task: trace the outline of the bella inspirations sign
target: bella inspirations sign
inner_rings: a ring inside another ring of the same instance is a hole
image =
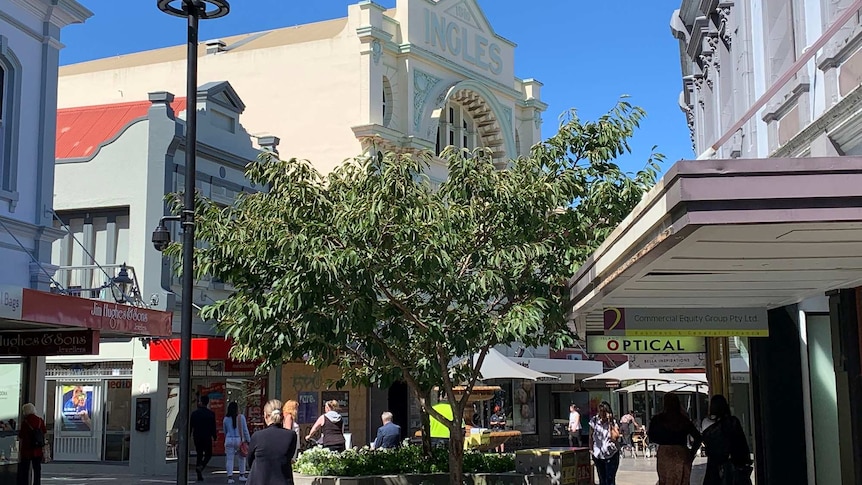
[[[750,337],[768,336],[768,321],[766,308],[695,308],[675,309],[653,308],[614,308],[604,308],[604,335],[640,336],[655,336]]]
[[[428,9],[424,10],[425,44],[433,49],[460,59],[482,71],[486,71],[498,76],[503,70],[502,50],[500,44],[493,42],[479,32],[477,20],[471,9],[467,6],[467,2],[461,2],[445,12],[453,16],[453,20]]]

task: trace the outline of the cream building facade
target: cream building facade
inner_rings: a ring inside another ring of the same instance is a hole
[[[380,149],[438,151],[449,144],[469,148],[483,146],[492,149],[497,164],[504,165],[509,158],[527,153],[530,147],[541,139],[541,116],[547,105],[541,101],[541,83],[531,79],[521,80],[514,76],[515,44],[496,33],[475,0],[398,0],[395,9],[388,9],[367,0],[349,6],[346,18],[235,36],[203,43],[199,50],[199,79],[203,82],[226,79],[243,95],[248,107],[242,118],[251,134],[279,136],[284,156],[310,159],[320,171],[327,172],[347,158]],[[159,88],[181,93],[185,82],[185,45],[65,66],[60,70],[59,107],[121,102],[146,98],[147,93]],[[445,167],[436,163],[428,173],[434,182],[445,179]]]

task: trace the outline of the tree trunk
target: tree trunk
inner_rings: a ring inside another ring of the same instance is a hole
[[[430,416],[423,408],[421,412],[422,434],[422,445],[424,457],[425,456],[429,458],[432,456],[432,445],[430,433]]]
[[[450,427],[449,452],[449,464],[450,484],[456,484],[460,485],[464,483],[463,461],[464,455],[464,438],[460,424],[460,420],[455,419],[455,425]]]

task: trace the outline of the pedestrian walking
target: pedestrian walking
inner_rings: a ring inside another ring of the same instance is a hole
[[[599,479],[599,485],[616,485],[616,477],[620,462],[619,445],[620,433],[618,424],[612,413],[610,404],[604,400],[598,407],[598,413],[590,421],[590,431],[589,445]]]
[[[191,414],[190,421],[191,432],[196,452],[196,467],[197,481],[201,482],[204,481],[203,472],[212,457],[213,447],[213,443],[218,438],[215,414],[208,408],[209,402],[209,398],[206,394],[199,397],[197,409]]]
[[[17,475],[17,485],[41,485],[41,467],[44,458],[43,449],[46,443],[45,438],[47,431],[44,420],[36,414],[36,407],[31,403],[27,403],[22,406],[23,418],[18,431],[18,441],[19,453]]]
[[[570,447],[578,447],[582,446],[580,434],[581,435],[582,424],[578,406],[573,403],[570,406],[568,429]]]
[[[239,454],[239,481],[244,482],[247,480],[246,473],[246,457],[248,453],[248,447],[250,440],[250,434],[248,429],[246,417],[242,414],[238,412],[240,406],[235,402],[230,402],[227,408],[227,412],[223,422],[223,428],[225,436],[225,449],[226,461],[227,483],[232,484],[236,482],[233,478],[235,461]]]
[[[621,417],[620,422],[622,438],[625,445],[629,446],[633,446],[633,435],[640,430],[641,425],[637,421],[635,414],[635,411],[631,410],[629,412]]]
[[[282,411],[283,421],[282,426],[283,428],[293,430],[299,438],[300,435],[300,426],[298,423],[298,413],[299,405],[298,401],[292,400],[287,400],[282,407]],[[298,443],[293,460],[294,461],[297,459],[301,448]]]
[[[316,421],[305,439],[309,441],[319,430],[322,434],[320,444],[331,451],[340,452],[345,450],[345,438],[343,432],[344,421],[340,413],[340,407],[337,400],[331,400],[326,402],[324,407],[325,411]]]
[[[297,435],[293,430],[283,428],[282,402],[278,400],[270,400],[264,407],[263,414],[266,428],[255,433],[251,438],[248,459],[248,467],[250,471],[247,485],[294,485],[292,463],[297,445]]]
[[[651,418],[648,434],[650,442],[658,445],[656,465],[659,478],[658,485],[690,485],[692,465],[696,452],[701,443],[701,436],[696,427],[683,411],[680,401],[677,395],[673,392],[665,394],[663,402],[663,412]]]
[[[752,472],[750,451],[745,433],[738,418],[731,415],[729,405],[726,399],[723,395],[718,394],[711,397],[709,408],[709,416],[703,420],[703,440],[707,457],[707,463],[703,485],[751,485],[750,476]]]

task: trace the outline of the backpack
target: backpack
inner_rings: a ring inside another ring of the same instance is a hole
[[[45,438],[44,434],[40,428],[33,428],[25,418],[25,423],[31,430],[31,434],[30,438],[31,443],[31,447],[35,449],[40,449],[45,446]]]
[[[730,439],[728,427],[730,420],[726,418],[723,418],[706,428],[702,433],[702,441],[706,448],[706,456],[718,459],[719,464],[730,459]]]

